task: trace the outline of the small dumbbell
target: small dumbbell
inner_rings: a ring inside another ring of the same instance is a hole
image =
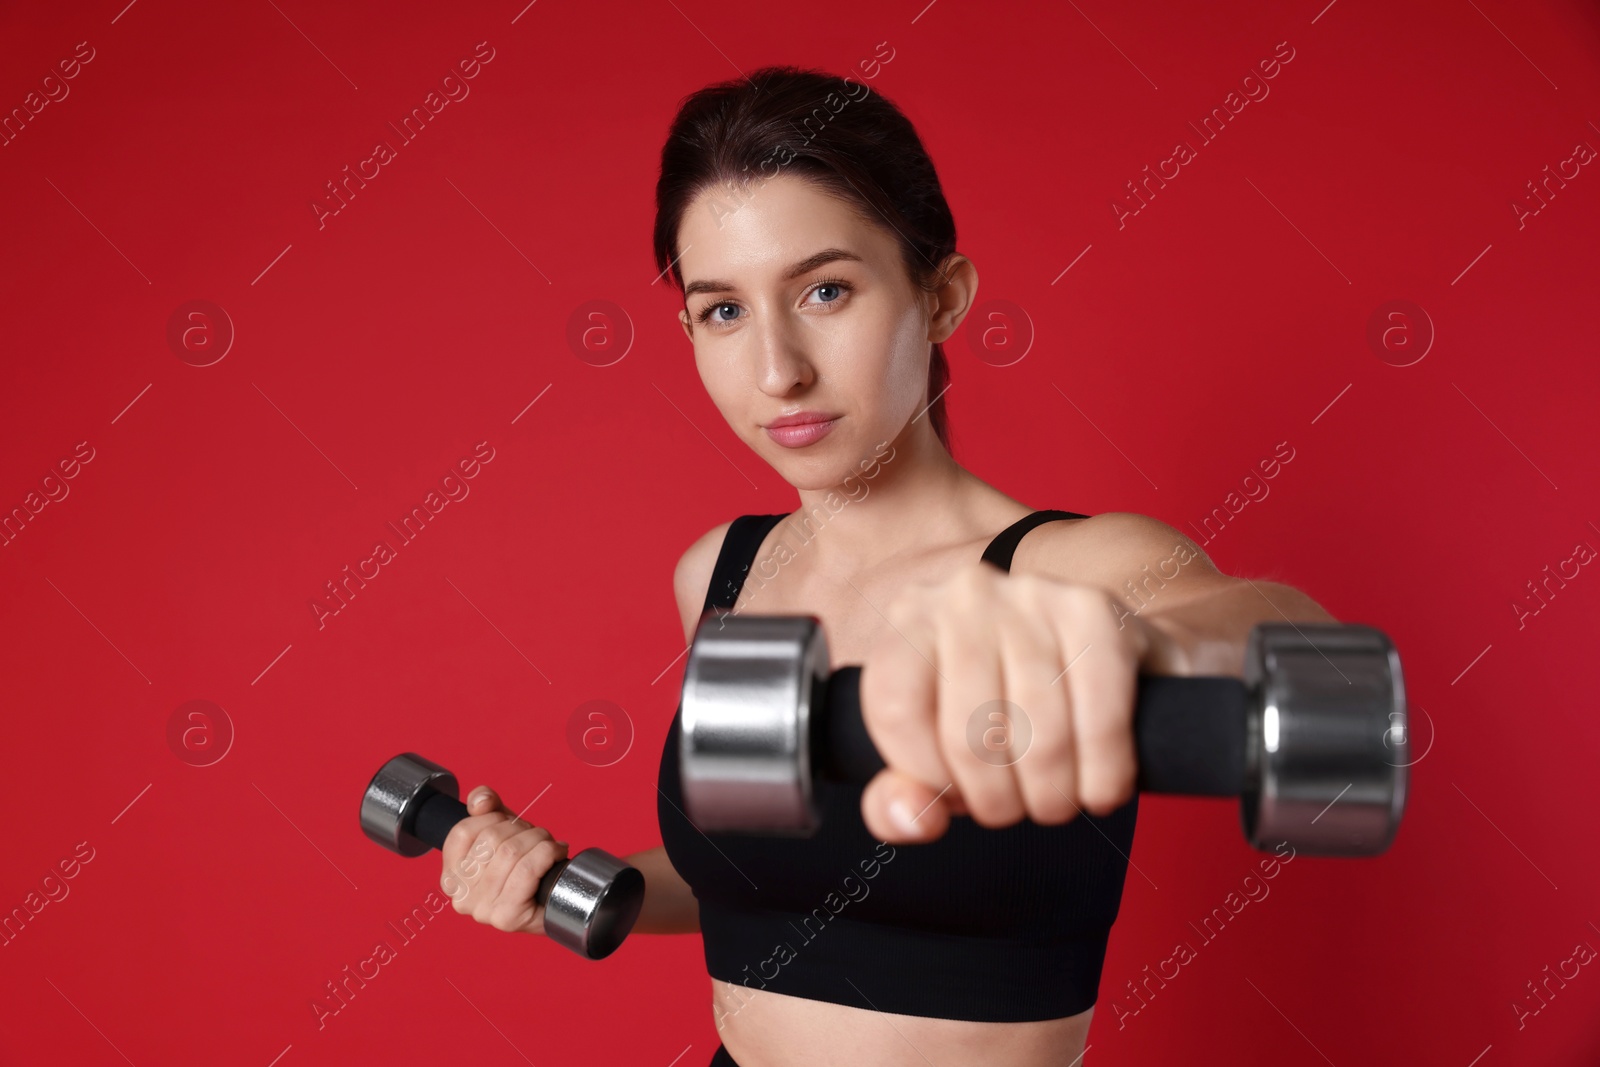
[[[613,952],[630,932],[643,904],[645,884],[642,872],[600,848],[588,848],[569,858],[557,861],[541,880],[533,901],[545,908],[544,928],[550,939],[587,958],[600,960]],[[415,753],[403,753],[386,762],[368,784],[360,806],[360,826],[369,839],[402,856],[415,857],[442,846],[450,830],[469,813],[460,800],[457,778],[445,768]]]
[[[1405,695],[1398,654],[1384,633],[1361,624],[1261,623],[1249,634],[1243,678],[1138,675],[1134,717],[1138,790],[1155,793],[1240,797],[1243,829],[1250,846],[1266,851],[1285,841],[1310,855],[1378,855],[1391,844],[1404,810],[1408,779]],[[860,665],[831,671],[820,620],[810,615],[764,616],[707,613],[697,630],[683,680],[680,740],[681,789],[688,818],[702,831],[809,836],[819,828],[812,783],[818,778],[864,785],[885,765],[864,726],[859,700]]]

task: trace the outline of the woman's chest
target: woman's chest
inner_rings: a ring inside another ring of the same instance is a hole
[[[758,585],[749,581],[741,590],[732,612],[737,615],[813,615],[819,619],[829,655],[830,670],[864,663],[868,652],[880,641],[896,638],[915,642],[921,635],[900,634],[887,618],[895,598],[912,593],[916,586],[935,586],[961,564],[977,564],[983,547],[977,544],[853,572],[795,568],[775,581]]]

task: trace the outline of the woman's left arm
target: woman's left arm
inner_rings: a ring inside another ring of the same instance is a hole
[[[1224,576],[1192,540],[1161,521],[1132,513],[1107,513],[1069,524],[1045,524],[1032,532],[1023,565],[1006,572],[980,561],[957,569],[937,583],[916,583],[899,592],[886,608],[887,628],[863,661],[860,687],[863,721],[886,765],[862,793],[862,816],[870,832],[882,840],[907,844],[941,837],[954,814],[966,814],[985,827],[1009,826],[1025,816],[1041,824],[1060,824],[1084,812],[1104,816],[1133,796],[1137,767],[1132,724],[1138,674],[1242,676],[1247,636],[1259,621],[1335,622],[1311,597],[1285,584]]]
[[[1127,612],[1154,627],[1167,637],[1141,665],[1152,674],[1242,676],[1246,638],[1257,623],[1266,621],[1333,622],[1338,621],[1306,593],[1283,583],[1229,576],[1221,573],[1195,542],[1170,525],[1142,514],[1117,512],[1101,514],[1053,531],[1060,536],[1039,542],[1034,571],[1073,582],[1103,587],[1119,599]],[[1048,523],[1037,530],[1034,537],[1052,527]]]

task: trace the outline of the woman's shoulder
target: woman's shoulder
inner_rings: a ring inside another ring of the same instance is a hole
[[[712,527],[692,542],[684,551],[677,562],[674,573],[674,591],[684,624],[686,639],[690,638],[698,623],[718,557],[734,520],[728,520]]]
[[[1168,556],[1179,555],[1183,560],[1200,559],[1207,568],[1211,562],[1202,549],[1181,531],[1154,517],[1132,512],[1104,512],[1077,519],[1043,523],[1020,542],[1012,571],[1040,573],[1069,580],[1116,584],[1139,572],[1143,564],[1154,565]]]
[[[727,532],[732,525],[731,520],[714,526],[701,535],[684,550],[676,564],[673,579],[674,591],[683,624],[686,641],[691,639],[699,618],[716,560]]]
[[[715,525],[699,536],[684,550],[675,568],[674,582],[676,586],[698,591],[703,596],[721,549],[735,520],[728,520]]]

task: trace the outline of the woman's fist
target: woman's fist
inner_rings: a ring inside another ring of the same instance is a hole
[[[984,827],[1006,827],[1026,817],[1040,824],[1064,824],[1083,810],[1105,816],[1133,797],[1136,779],[1133,715],[1138,670],[1143,663],[1171,674],[1182,658],[1167,632],[1138,618],[1106,590],[1031,574],[1013,575],[982,561],[960,567],[941,582],[908,585],[884,612],[889,625],[863,662],[860,686],[863,721],[886,766],[867,786],[862,799],[863,820],[874,837],[898,843],[931,840],[944,834],[952,814],[967,814]]]
[[[547,830],[531,825],[504,808],[497,794],[487,786],[479,786],[466,797],[468,816],[451,829],[444,842],[441,886],[458,913],[471,915],[477,921],[506,932],[544,933],[544,908],[533,901],[540,879],[558,862],[567,857],[568,843],[555,840]]]

